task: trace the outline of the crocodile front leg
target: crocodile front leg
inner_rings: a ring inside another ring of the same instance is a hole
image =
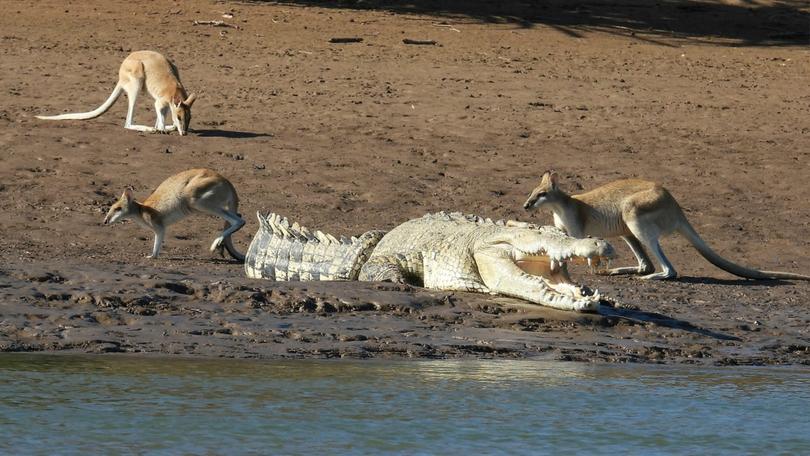
[[[358,280],[365,281],[388,281],[396,283],[404,283],[417,286],[423,286],[423,262],[421,253],[413,252],[405,255],[399,254],[390,254],[374,256],[362,266]]]
[[[371,259],[362,266],[358,280],[363,281],[385,281],[397,283],[407,283],[405,276],[399,262],[394,259],[386,257],[377,257]]]

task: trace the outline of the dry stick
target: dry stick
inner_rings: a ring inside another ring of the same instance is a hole
[[[329,40],[330,43],[355,43],[362,42],[364,38],[356,37],[334,37]]]
[[[435,27],[440,27],[447,28],[458,33],[460,33],[460,30],[456,28],[449,24],[443,24],[433,23],[435,24],[431,24]]]
[[[435,45],[438,43],[434,40],[421,40],[409,39],[407,38],[402,40],[404,44],[415,45]]]
[[[226,27],[238,29],[239,27],[235,25],[225,23],[224,21],[215,20],[209,21],[202,21],[194,20],[193,25],[208,25],[216,27]]]

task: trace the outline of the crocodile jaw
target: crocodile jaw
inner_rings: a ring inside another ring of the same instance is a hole
[[[567,259],[554,259],[545,255],[533,255],[517,254],[515,260],[515,264],[524,272],[542,280],[552,289],[559,293],[568,295],[576,299],[589,298],[594,298],[597,302],[600,298],[598,290],[592,291],[586,287],[575,284],[571,279],[568,273],[568,263],[581,262],[586,262],[590,265],[606,262],[602,257]]]
[[[548,256],[540,254],[530,254],[518,251],[515,255],[496,247],[489,247],[474,254],[479,273],[484,283],[490,291],[519,298],[538,304],[563,310],[586,311],[593,311],[597,309],[601,298],[598,292],[591,292],[586,288],[575,285],[570,280],[563,264],[558,262],[560,266],[553,268]]]

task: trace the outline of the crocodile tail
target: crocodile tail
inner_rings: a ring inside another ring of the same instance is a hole
[[[745,267],[730,261],[722,257],[710,248],[706,242],[702,239],[686,218],[684,214],[681,214],[681,219],[677,231],[685,237],[705,259],[717,267],[737,276],[750,279],[761,280],[786,279],[799,280],[810,280],[810,276],[792,273],[776,271],[764,271]]]
[[[251,243],[245,258],[245,270],[248,277],[281,281],[316,280],[356,280],[361,268],[384,233],[380,231],[370,231],[358,237],[340,238],[318,231],[312,231],[277,214],[269,213],[265,216],[258,213],[259,228]]]

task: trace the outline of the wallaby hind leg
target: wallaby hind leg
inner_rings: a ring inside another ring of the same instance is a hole
[[[606,272],[610,275],[637,274],[641,275],[653,273],[654,269],[652,263],[638,239],[632,235],[622,237],[631,249],[638,262],[638,266],[634,267],[624,267],[612,268]]]
[[[128,101],[128,109],[124,127],[131,130],[147,132],[155,132],[154,128],[142,125],[137,125],[133,124],[134,116],[134,111],[137,99],[143,83],[143,81],[139,79],[133,79],[124,85],[124,91],[126,92]]]
[[[659,240],[660,236],[660,231],[654,223],[649,223],[643,224],[635,221],[627,224],[628,227],[641,244],[653,257],[660,265],[661,271],[656,273],[640,276],[641,279],[669,279],[677,277],[677,272],[662,251]]]
[[[225,253],[226,251],[226,243],[231,238],[222,237],[222,239],[216,247],[214,245],[219,238],[215,239],[215,240],[212,244],[210,251],[212,252],[216,251],[219,257],[225,259],[226,257]],[[226,229],[230,226],[230,222],[225,222],[225,226],[224,229]]]
[[[225,209],[197,208],[200,211],[223,218],[227,223],[226,229],[216,238],[211,245],[210,250],[211,252],[223,247],[223,242],[233,234],[245,225],[245,221],[236,213]]]

